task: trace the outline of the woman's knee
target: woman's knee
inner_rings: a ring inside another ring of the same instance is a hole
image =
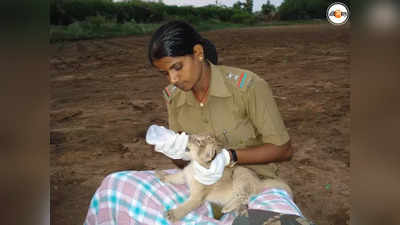
[[[102,181],[100,186],[104,188],[112,188],[115,184],[120,182],[121,181],[128,179],[128,177],[133,177],[137,176],[137,173],[143,172],[141,171],[117,171],[119,172],[114,172],[107,175],[106,176]]]

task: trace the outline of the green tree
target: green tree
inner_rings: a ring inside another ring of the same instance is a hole
[[[246,11],[251,14],[252,12],[253,4],[253,0],[246,0],[246,2],[239,2],[241,1],[236,2],[233,6],[234,9],[237,9]]]
[[[284,0],[282,4],[279,7],[278,12],[282,20],[298,20],[318,18],[325,18],[326,10],[330,3],[335,2],[335,0]]]
[[[246,4],[239,1],[233,4],[233,9],[242,10],[244,10],[246,6]]]
[[[272,4],[271,4],[269,0],[267,2],[267,3],[262,5],[262,14],[266,15],[270,15],[271,13],[276,12],[276,7]]]
[[[246,11],[250,13],[252,13],[253,5],[253,0],[246,0]]]

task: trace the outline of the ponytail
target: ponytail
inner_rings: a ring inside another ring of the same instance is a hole
[[[148,55],[150,63],[153,65],[153,60],[157,60],[167,56],[171,57],[175,57],[189,55],[193,55],[193,48],[196,44],[200,44],[203,46],[205,58],[214,64],[218,64],[218,58],[216,49],[215,45],[208,40],[201,37],[201,36],[193,27],[186,23],[181,21],[172,21],[163,25],[155,31],[153,35],[149,44]]]
[[[203,46],[205,58],[208,59],[212,63],[216,65],[218,64],[218,57],[215,45],[210,41],[207,39],[203,38],[200,43]]]

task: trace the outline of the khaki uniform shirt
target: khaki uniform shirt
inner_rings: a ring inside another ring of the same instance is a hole
[[[264,143],[269,143],[277,145],[281,145],[288,142],[289,136],[283,122],[269,86],[267,82],[251,71],[220,65],[214,65],[210,62],[211,70],[211,78],[207,102],[201,107],[199,103],[191,91],[185,92],[172,85],[167,86],[163,92],[167,101],[167,105],[169,122],[169,128],[175,131],[182,131],[193,134],[209,134],[214,136],[227,148],[237,149],[252,146],[261,145]],[[268,164],[252,165],[246,166],[253,169],[260,175],[266,177],[275,177],[277,174],[277,167],[273,162]]]

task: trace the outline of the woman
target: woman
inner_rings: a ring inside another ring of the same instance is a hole
[[[276,167],[272,162],[289,160],[292,155],[290,139],[268,85],[265,81],[250,71],[232,67],[218,65],[218,59],[215,47],[211,42],[203,38],[189,24],[178,21],[172,21],[160,27],[153,35],[149,45],[149,60],[171,83],[163,92],[167,103],[169,123],[169,128],[176,132],[182,131],[193,134],[204,133],[212,134],[229,149],[231,162],[245,165],[254,170],[262,177],[276,177]],[[112,174],[106,177],[92,199],[85,224],[170,224],[162,213],[185,201],[189,193],[186,185],[165,185],[154,175],[153,171],[125,171]],[[205,204],[185,217],[180,224],[262,224],[266,221],[274,222],[278,220],[283,224],[311,224],[302,215],[300,211],[286,192],[278,189],[269,189],[249,199],[249,216],[236,217],[233,213],[223,215],[219,220],[213,218],[213,210],[210,204]],[[174,163],[181,168],[187,163],[183,160],[175,159]]]

